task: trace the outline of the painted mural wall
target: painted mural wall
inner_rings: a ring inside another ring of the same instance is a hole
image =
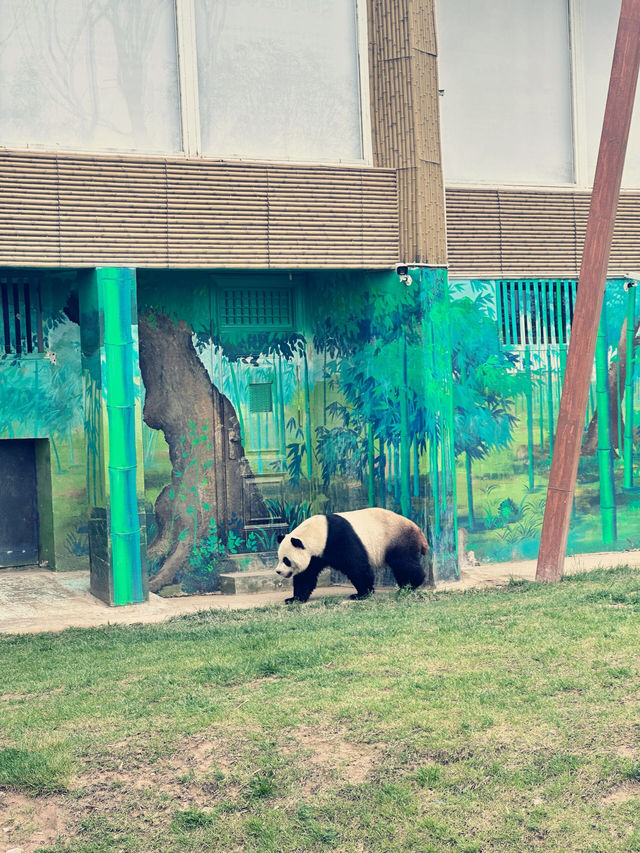
[[[29,439],[45,440],[48,444],[42,465],[38,469],[38,492],[48,511],[40,511],[40,559],[59,569],[89,569],[87,520],[86,463],[79,326],[63,312],[75,282],[75,273],[36,273],[8,271],[0,276],[0,292],[2,300],[2,320],[0,356],[0,440]]]
[[[276,550],[278,533],[292,528],[309,514],[385,505],[413,518],[432,536],[439,575],[448,577],[456,572],[452,425],[446,274],[441,270],[421,270],[405,285],[395,273],[205,274],[138,272],[138,297],[141,371],[146,391],[144,411],[145,473],[151,570],[150,590],[179,582],[185,591],[216,588],[218,572],[232,563],[240,569],[256,565],[255,555]]]
[[[451,281],[454,387],[456,414],[456,467],[459,527],[466,532],[466,546],[480,562],[531,559],[537,556],[576,290],[576,281],[531,279],[503,281]],[[638,485],[638,377],[634,341],[639,322],[635,306],[635,291],[626,289],[624,280],[608,281],[587,409],[567,553],[579,553],[640,547],[640,489]]]

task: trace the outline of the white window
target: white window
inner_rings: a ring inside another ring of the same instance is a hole
[[[357,46],[358,42],[355,0],[237,0],[222,4],[217,0],[195,0],[200,114],[203,154],[225,157],[264,158],[279,160],[361,160],[363,156],[360,121],[360,88]]]
[[[444,174],[447,184],[470,183],[550,185],[572,183],[585,188],[593,184],[620,9],[622,0],[472,0],[438,0],[440,88],[445,91],[441,100]],[[627,149],[623,186],[640,188],[640,86]]]
[[[622,0],[582,0],[584,91],[587,140],[588,183],[593,182],[599,146],[618,22]],[[640,87],[638,87],[634,108],[634,114],[628,141],[623,179],[623,186],[638,188],[640,184]]]
[[[569,182],[573,180],[571,97],[568,9],[564,0],[536,0],[532,3],[507,0],[438,0],[440,89],[444,91],[441,101],[444,175],[447,183],[470,182],[545,184]]]
[[[363,133],[362,116],[368,116],[366,17],[363,0],[0,0],[0,146],[171,153],[227,158],[337,162],[369,161],[369,127]]]
[[[174,0],[0,0],[0,144],[6,147],[49,146],[78,149],[108,149],[176,152],[181,148]]]

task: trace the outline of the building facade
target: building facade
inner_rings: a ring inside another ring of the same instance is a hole
[[[0,97],[0,280],[4,347],[0,363],[0,470],[7,487],[0,512],[0,565],[45,564],[54,569],[90,568],[92,592],[111,604],[142,601],[150,588],[212,589],[220,566],[246,568],[274,550],[275,537],[309,513],[376,505],[392,507],[432,529],[437,570],[444,578],[457,572],[450,358],[443,185],[440,158],[434,4],[385,0],[324,0],[316,4],[258,0],[149,0],[52,4],[6,0],[0,26],[3,90]]]
[[[438,0],[438,22],[443,161],[446,190],[449,277],[453,316],[477,316],[483,332],[475,353],[465,354],[465,342],[454,343],[454,375],[462,400],[456,450],[459,524],[468,531],[467,546],[482,560],[532,559],[537,553],[578,276],[620,7],[619,0],[546,0],[516,4],[501,0]],[[638,508],[638,378],[635,363],[635,335],[639,322],[634,288],[640,275],[640,110],[637,98],[612,246],[604,310],[587,414],[569,541],[570,553],[622,549],[640,546],[635,521]],[[484,374],[487,358],[509,361],[508,383]],[[460,328],[454,319],[454,337]]]

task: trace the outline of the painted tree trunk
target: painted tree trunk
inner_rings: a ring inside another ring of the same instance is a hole
[[[213,384],[193,345],[191,328],[182,322],[175,324],[166,314],[150,312],[139,317],[140,367],[146,392],[143,416],[149,428],[162,430],[168,445],[172,469],[171,482],[159,494],[154,507],[158,534],[149,548],[149,560],[160,564],[160,571],[150,580],[149,589],[156,591],[173,580],[177,572],[187,562],[192,546],[192,531],[207,532],[210,517],[217,521],[219,530],[225,535],[229,518],[234,514],[242,519],[246,485],[252,474],[240,438],[239,420],[232,404]],[[260,503],[261,497],[257,493],[251,497]]]
[[[637,332],[640,327],[640,320],[636,321],[631,327],[633,331],[631,335],[628,334],[627,318],[625,316],[618,343],[618,358],[619,368],[615,362],[610,365],[608,376],[610,405],[609,410],[609,421],[614,450],[618,450],[618,400],[622,403],[625,391],[627,356],[628,350],[632,351],[631,361],[633,361],[635,349],[635,340]],[[594,455],[598,446],[598,407],[596,404],[581,449],[581,456]],[[624,434],[624,422],[621,426]],[[627,344],[629,339],[632,344]]]
[[[617,539],[616,518],[615,491],[613,473],[613,453],[611,424],[609,410],[609,383],[608,346],[606,330],[606,305],[603,304],[595,352],[596,368],[596,379],[597,407],[602,415],[598,430],[598,456],[600,487],[600,500],[603,542],[610,543]]]
[[[245,444],[245,431],[244,420],[241,408],[241,401],[235,368],[233,362],[229,361],[230,370],[234,397],[234,404],[239,423],[241,442],[244,448]]]

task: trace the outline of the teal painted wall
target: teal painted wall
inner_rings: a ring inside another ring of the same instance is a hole
[[[575,295],[575,281],[545,282],[544,288],[536,284],[537,310],[528,313],[532,323],[531,334],[522,330],[526,298],[531,306],[534,280],[510,286],[519,289],[519,299],[509,299],[505,317],[506,284],[493,281],[457,281],[451,282],[454,378],[456,414],[456,460],[459,525],[467,531],[467,547],[481,561],[503,561],[537,557],[567,350],[557,329],[568,324],[569,309]],[[618,350],[621,339],[626,352],[625,318],[630,304],[624,280],[609,280],[606,289],[606,307],[599,346],[600,364],[594,363],[567,553],[595,552],[639,547],[638,433],[634,425],[633,440],[624,451],[625,407],[632,402],[635,425],[639,418],[638,370],[634,359],[630,364],[631,395],[625,391],[625,353]],[[594,432],[594,415],[603,405],[596,392],[599,366],[606,398],[607,378],[612,380],[608,402],[612,410],[610,440],[601,435],[600,450]],[[634,488],[624,488],[625,454],[627,467],[634,473]],[[551,342],[540,324],[545,315]],[[632,306],[636,326],[640,319]]]
[[[47,440],[46,451],[41,441],[37,446],[37,465],[41,496],[45,503],[40,506],[41,559],[58,569],[87,569],[89,565],[82,386],[79,326],[68,319],[63,310],[75,282],[75,273],[24,273],[20,277],[20,291],[26,278],[38,284],[31,307],[31,336],[34,352],[16,353],[15,330],[11,323],[11,353],[6,353],[0,346],[0,438],[19,438]],[[9,299],[13,296],[11,283],[17,272],[12,270],[0,278],[9,283]],[[38,291],[41,305],[41,330],[37,319],[35,295]],[[25,306],[21,306],[21,332],[25,335],[26,325]]]
[[[246,502],[227,497],[226,514],[203,494],[215,492],[225,464],[212,445],[208,462],[201,454],[201,446],[218,428],[214,415],[195,418],[167,443],[162,430],[145,428],[145,472],[150,542],[158,522],[166,530],[166,503],[170,502],[173,539],[165,539],[164,553],[156,554],[156,571],[183,540],[194,543],[177,578],[188,591],[208,586],[208,567],[226,550],[241,553],[276,549],[276,533],[295,525],[310,513],[348,510],[371,505],[386,506],[413,518],[425,529],[430,522],[438,573],[443,578],[456,573],[452,417],[447,340],[449,323],[445,271],[416,269],[409,287],[394,273],[205,274],[138,272],[138,310],[158,327],[167,316],[166,369],[175,375],[152,381],[172,382],[182,411],[196,404],[187,396],[188,382],[177,379],[186,366],[170,361],[175,357],[174,334],[181,325],[191,330],[193,346],[212,386],[230,403],[247,482],[254,483],[266,509],[263,524],[247,517]],[[186,490],[175,477],[176,458],[201,467],[203,476]],[[264,303],[264,290],[280,292],[275,308]],[[268,326],[260,327],[260,312]],[[195,536],[195,526],[206,535]],[[203,505],[212,510],[203,516]]]

